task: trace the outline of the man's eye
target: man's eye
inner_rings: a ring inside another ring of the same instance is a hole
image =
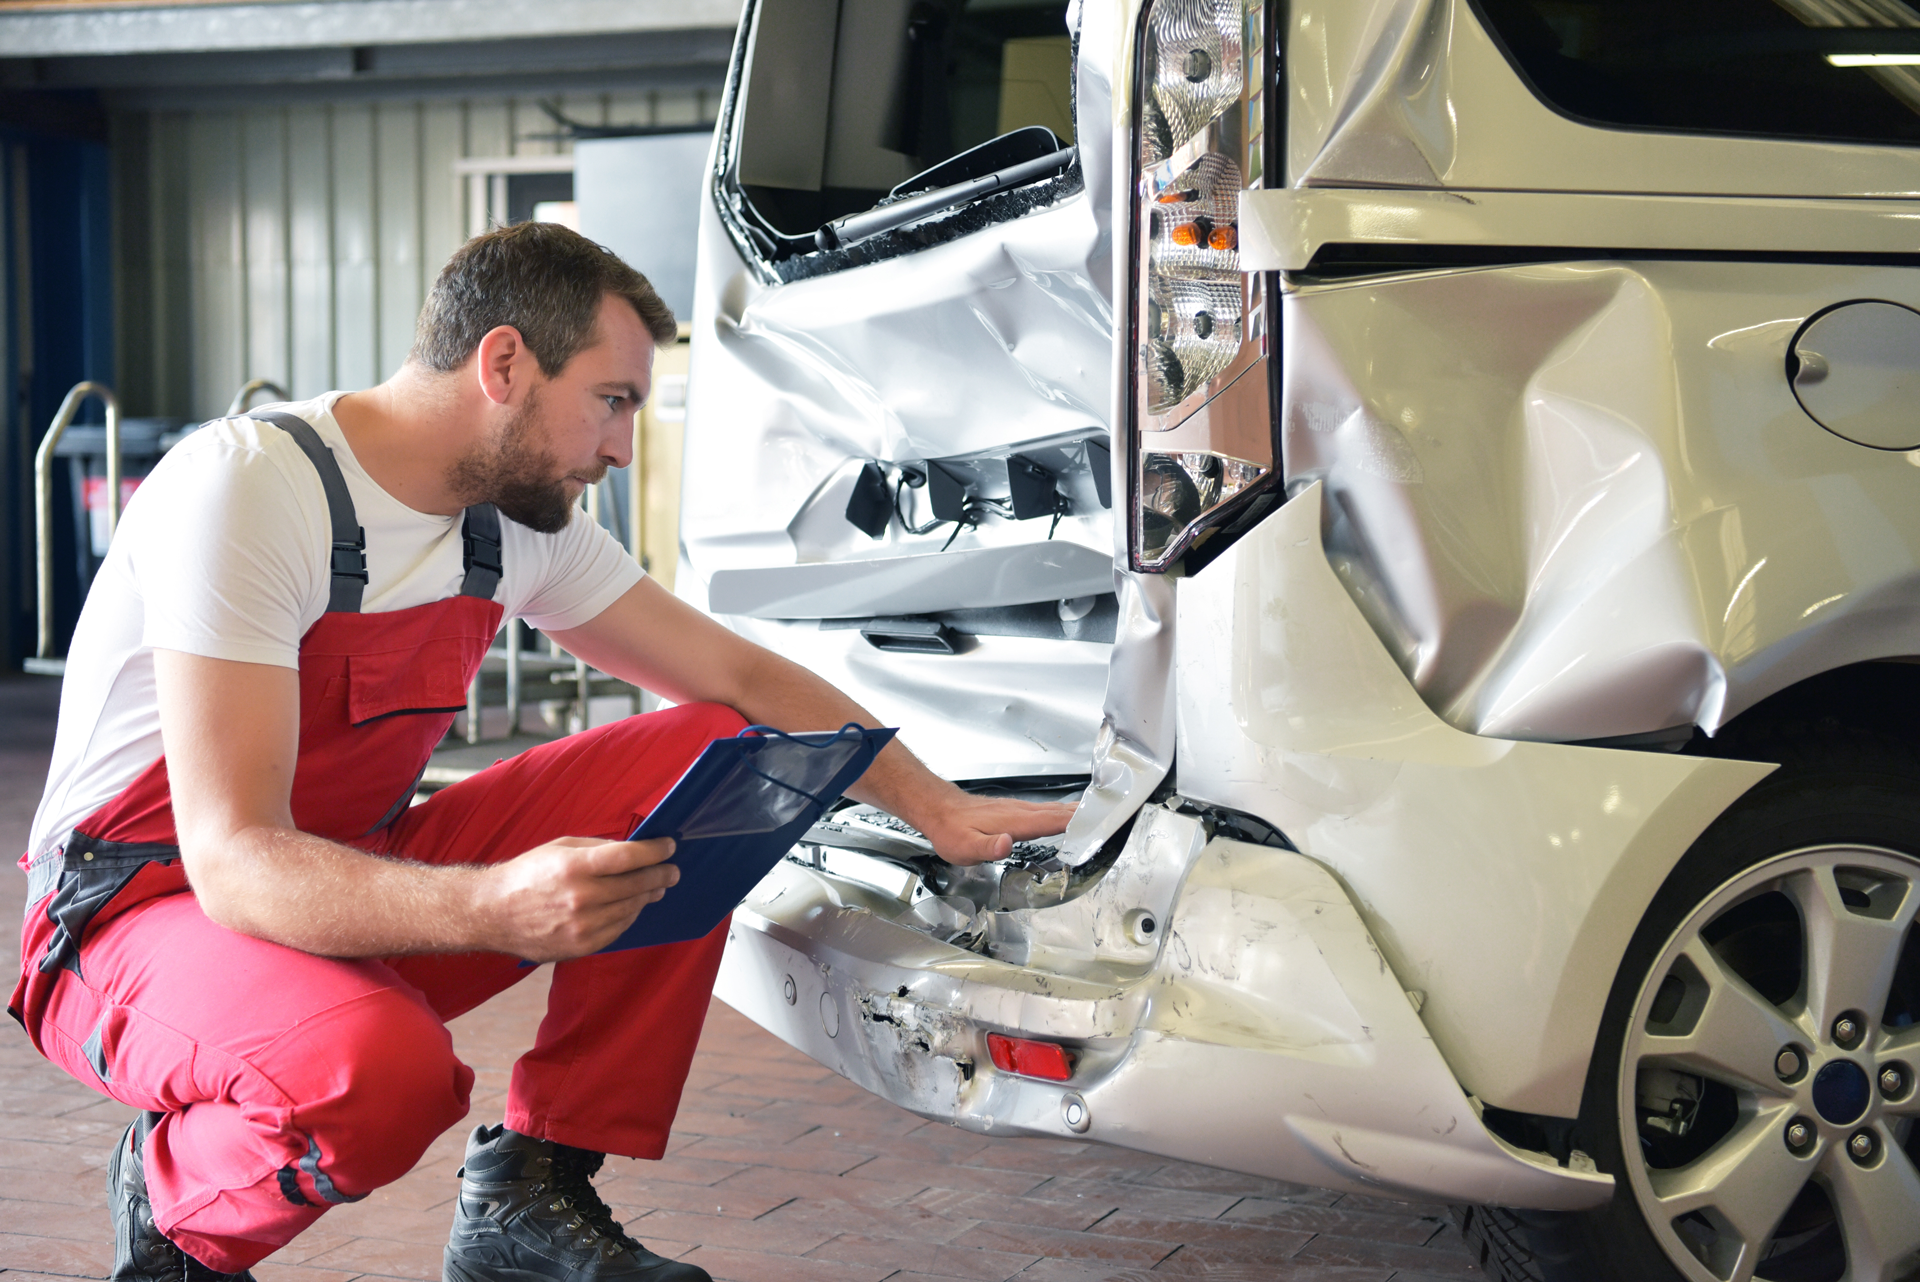
[[[620,405],[624,398],[619,395],[609,394],[602,397],[607,402],[610,412],[618,412]]]

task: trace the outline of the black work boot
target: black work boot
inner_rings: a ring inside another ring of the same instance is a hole
[[[605,1155],[525,1136],[498,1126],[476,1128],[469,1138],[453,1225],[444,1259],[443,1282],[544,1282],[569,1278],[584,1282],[712,1282],[705,1270],[657,1256],[625,1233],[589,1183]]]
[[[251,1273],[224,1274],[207,1267],[166,1238],[155,1225],[145,1183],[143,1152],[145,1138],[163,1114],[144,1111],[130,1126],[108,1162],[108,1198],[115,1234],[112,1282],[254,1282]]]

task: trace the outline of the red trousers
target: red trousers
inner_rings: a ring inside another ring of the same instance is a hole
[[[61,969],[32,1035],[44,1053],[71,1074],[126,1104],[167,1114],[146,1140],[145,1169],[156,1223],[175,1243],[217,1271],[239,1271],[268,1256],[314,1222],[331,1202],[354,1200],[408,1172],[433,1139],[465,1117],[474,1073],[454,1056],[445,1022],[533,973],[513,957],[482,953],[342,961],[323,958],[235,933],[208,921],[190,892],[152,898],[103,923],[84,943],[81,974]],[[515,1131],[585,1148],[634,1157],[661,1157],[698,1038],[727,932],[724,923],[703,940],[559,962],[536,1043],[515,1065],[504,1120]],[[731,735],[746,723],[728,708],[693,705],[624,720],[537,748],[434,795],[358,845],[375,853],[445,864],[495,863],[562,835],[624,839],[711,739]],[[672,896],[645,911],[671,911]]]

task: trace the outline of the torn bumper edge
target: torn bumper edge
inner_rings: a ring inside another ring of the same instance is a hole
[[[736,1009],[856,1084],[922,1116],[985,1134],[1079,1138],[1272,1178],[1342,1190],[1548,1210],[1585,1210],[1612,1198],[1612,1178],[1515,1148],[1489,1132],[1443,1059],[1343,889],[1323,867],[1294,852],[1215,839],[1196,859],[1155,962],[1118,982],[1102,982],[1011,965],[938,942],[862,903],[861,888],[791,861],[783,862],[735,914],[715,993]],[[1060,1042],[1075,1058],[1072,1080],[1052,1083],[998,1071],[986,1052],[989,1031]]]

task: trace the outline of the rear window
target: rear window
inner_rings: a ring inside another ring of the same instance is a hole
[[[777,261],[813,256],[813,233],[829,220],[872,208],[918,175],[991,140],[1042,125],[1063,145],[1073,142],[1072,47],[1065,0],[757,0],[751,47],[731,141],[733,206],[764,258]]]
[[[1920,10],[1893,0],[1470,0],[1482,20],[1538,95],[1564,113],[1594,123],[1625,127],[1854,142],[1920,144]]]

